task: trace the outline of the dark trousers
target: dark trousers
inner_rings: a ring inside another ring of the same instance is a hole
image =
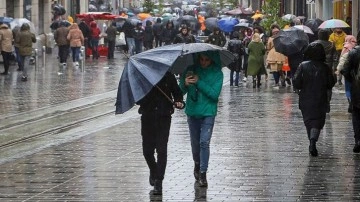
[[[244,74],[245,79],[247,76],[247,71],[248,63],[248,59],[249,55],[248,54],[244,54],[243,68]]]
[[[108,41],[108,54],[107,58],[109,59],[113,59],[114,57],[115,45],[115,41]]]
[[[355,106],[353,106],[352,117],[352,121],[354,133],[354,137],[356,142],[359,142],[360,140],[360,108],[359,108]]]
[[[59,46],[59,57],[60,63],[66,63],[67,58],[69,54],[69,52],[70,46],[68,45],[63,45]]]
[[[4,69],[4,73],[8,73],[8,71],[10,66],[11,54],[13,53],[9,52],[1,51],[1,54],[3,58]]]
[[[169,132],[171,123],[171,116],[156,116],[152,114],[148,115],[141,115],[141,129],[143,153],[144,156],[151,173],[155,176],[155,179],[163,180],[164,178],[167,161],[167,145],[169,136]],[[155,149],[157,154],[157,163],[154,155],[155,153]]]
[[[159,36],[155,36],[155,48],[158,47],[162,46],[162,41],[160,37]]]

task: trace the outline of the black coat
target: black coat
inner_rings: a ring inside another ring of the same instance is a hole
[[[144,41],[148,42],[152,42],[154,40],[153,27],[151,25],[147,25],[145,28],[144,39]]]
[[[178,34],[177,34],[175,38],[173,43],[175,44],[180,43],[186,43],[186,44],[190,43],[194,43],[196,42],[194,36],[190,34],[185,35],[181,33],[180,33]]]
[[[234,54],[235,58],[234,62],[228,65],[229,69],[235,71],[239,71],[241,70],[242,62],[242,57],[245,53],[245,49],[242,41],[238,39],[234,38],[228,42],[228,45],[227,50],[228,50]]]
[[[169,116],[174,113],[174,106],[172,102],[166,98],[166,96],[158,89],[155,86],[146,96],[137,103],[140,107],[139,109],[139,113],[144,115],[151,113],[155,113],[155,115],[164,116]],[[167,72],[160,82],[157,85],[168,97],[174,100],[174,102],[183,102],[183,95],[175,77],[171,72]]]
[[[348,81],[351,82],[351,99],[352,103],[355,107],[360,109],[360,76],[358,72],[359,71],[360,55],[360,46],[356,46],[355,48],[351,50],[348,54],[347,62],[346,63],[345,61],[344,68],[341,72]]]
[[[303,114],[304,120],[312,120],[321,119],[325,118],[327,106],[327,90],[330,90],[335,84],[335,80],[333,76],[332,69],[327,65],[323,62],[311,60],[312,61],[305,61],[300,64],[294,76],[293,84],[295,88],[300,90],[299,97],[299,107]]]

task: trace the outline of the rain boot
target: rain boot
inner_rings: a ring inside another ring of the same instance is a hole
[[[348,98],[348,102],[349,104],[348,109],[348,113],[352,113],[353,108],[352,105],[351,99]]]
[[[162,195],[162,180],[160,180],[156,179],[154,184],[154,188],[152,192],[153,195]]]
[[[199,180],[200,170],[200,163],[199,162],[195,162],[194,171],[194,176],[197,182]]]
[[[202,187],[207,187],[208,185],[207,181],[206,172],[202,172],[200,173],[199,186]]]
[[[311,128],[310,133],[310,141],[309,152],[311,156],[318,156],[318,152],[316,148],[316,143],[318,139],[320,132],[320,130],[315,128]]]

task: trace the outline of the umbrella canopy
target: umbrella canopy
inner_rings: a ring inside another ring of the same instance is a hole
[[[295,54],[300,53],[306,48],[309,42],[308,36],[307,36],[303,30],[298,29],[294,28],[289,28],[291,29],[281,30],[275,37],[273,41],[274,42],[274,46],[276,51],[283,54],[287,56]]]
[[[319,29],[319,27],[323,22],[324,21],[318,18],[315,19],[310,19],[305,22],[304,25],[308,26],[314,33],[317,33]]]
[[[308,26],[304,25],[296,25],[293,27],[301,30],[302,30],[306,33],[308,34],[312,34],[313,36],[314,33]]]
[[[237,24],[236,23],[235,27],[240,28],[247,28],[252,26],[252,24],[248,23],[241,22]]]
[[[291,21],[296,18],[296,16],[292,14],[287,14],[283,16],[282,17],[283,20]]]
[[[198,23],[197,17],[196,19],[194,16],[189,15],[185,15],[181,17],[176,20],[180,23],[178,24],[182,24],[186,21],[188,23]]]
[[[142,21],[148,18],[153,17],[148,13],[140,13],[136,16]]]
[[[193,64],[195,53],[207,51],[215,51],[219,52],[221,61],[223,66],[230,64],[234,59],[234,57],[232,53],[218,46],[205,43],[192,43],[190,44],[175,44],[156,48],[131,56],[126,64],[119,82],[116,105],[116,114],[120,114],[125,112],[130,109],[150,91],[163,77],[167,71],[171,71],[173,73],[182,73],[188,66]],[[157,56],[161,55],[161,57]]]
[[[322,29],[331,28],[343,28],[350,27],[345,21],[337,19],[330,19],[332,20],[327,20],[322,23],[318,28]]]
[[[218,19],[214,17],[210,17],[212,18],[207,18],[205,21],[205,25],[208,30],[213,31],[214,28],[218,26]]]
[[[223,18],[218,21],[218,26],[222,31],[227,32],[232,32],[234,28],[235,25],[239,23],[239,20],[235,18],[229,17],[227,18]]]
[[[27,23],[30,27],[30,31],[35,34],[37,33],[34,25],[32,22],[25,18],[15,18],[14,20],[10,22],[10,26],[12,30],[13,29],[18,26],[19,27],[20,27],[25,23]]]
[[[10,22],[14,21],[13,20],[13,18],[9,17],[0,17],[0,23],[3,23],[8,25],[9,26],[10,26]]]
[[[136,26],[138,22],[139,23],[142,23],[142,21],[138,19],[138,18],[134,16],[135,17],[132,17],[125,20],[129,22],[134,26]]]

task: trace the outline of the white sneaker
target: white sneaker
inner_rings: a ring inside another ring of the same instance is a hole
[[[79,66],[79,63],[77,62],[75,62],[75,66]]]
[[[245,76],[243,79],[243,82],[246,82],[247,80],[247,78]]]
[[[65,67],[68,65],[66,63],[62,63],[62,66]]]

